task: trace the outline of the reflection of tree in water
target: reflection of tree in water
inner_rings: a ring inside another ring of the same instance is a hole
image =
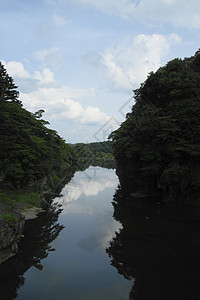
[[[116,161],[114,160],[112,161],[96,161],[92,162],[92,166],[97,166],[102,167],[108,169],[115,169],[116,167]]]
[[[120,187],[115,194],[113,203],[114,207],[114,215],[115,219],[121,222],[123,226],[121,230],[111,242],[107,252],[111,258],[111,264],[127,279],[134,279],[134,284],[130,292],[129,299],[151,300],[177,300],[181,299],[189,300],[200,299],[200,214],[199,209],[189,207],[185,208],[171,207],[159,204],[143,198],[126,196]]]
[[[60,232],[64,227],[57,222],[61,210],[55,206],[48,212],[43,214],[35,220],[30,220],[26,222],[25,234],[25,238],[21,240],[20,245],[20,250],[19,254],[0,266],[0,280],[1,284],[0,299],[3,300],[9,300],[17,298],[17,290],[24,284],[25,280],[23,275],[30,267],[34,266],[41,270],[43,267],[41,263],[41,260],[47,257],[50,251],[54,251],[56,249],[52,249],[50,245],[51,242],[56,239]]]

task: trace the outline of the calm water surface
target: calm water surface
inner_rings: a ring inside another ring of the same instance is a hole
[[[25,281],[23,285],[18,290],[16,299],[24,300],[31,299],[63,299],[67,300],[112,299],[127,299],[132,285],[131,281],[124,280],[110,264],[110,259],[105,250],[109,243],[115,235],[115,231],[119,231],[120,224],[113,219],[113,208],[111,202],[116,188],[118,184],[118,180],[113,169],[106,169],[98,167],[91,167],[83,172],[77,172],[68,185],[66,185],[62,192],[63,196],[55,199],[54,202],[61,204],[63,210],[59,216],[58,221],[50,226],[50,231],[52,226],[59,224],[60,228],[54,228],[60,232],[54,240],[48,244],[49,250],[47,248],[48,256],[44,258],[28,269],[24,275]],[[31,234],[27,238],[31,239]]]
[[[25,230],[25,238],[21,240],[19,254],[0,266],[0,300],[10,300],[14,299],[25,300],[110,300],[196,300],[200,298],[200,208],[175,206],[161,204],[146,198],[141,199],[127,194],[118,184],[118,180],[114,170],[97,167],[91,167],[83,172],[77,172],[72,180],[63,189],[62,196],[54,199],[54,208],[47,213],[41,214],[37,219],[28,221]]]

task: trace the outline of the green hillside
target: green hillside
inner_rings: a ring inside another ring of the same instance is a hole
[[[19,94],[12,78],[7,73],[3,65],[0,62],[0,187],[2,191],[31,190],[43,190],[56,184],[67,173],[69,168],[75,163],[76,159],[74,148],[70,146],[58,135],[56,131],[50,129],[45,126],[49,123],[41,119],[43,110],[41,110],[33,114],[24,109],[18,98]]]
[[[141,84],[140,88],[134,91],[135,95],[135,102],[130,113],[127,114],[127,118],[122,124],[119,129],[111,134],[114,144],[114,152],[117,162],[117,170],[122,184],[127,186],[132,191],[140,190],[147,193],[160,195],[162,199],[168,202],[185,203],[200,203],[200,49],[193,57],[182,59],[175,59],[169,62],[154,73],[150,73],[146,81]]]

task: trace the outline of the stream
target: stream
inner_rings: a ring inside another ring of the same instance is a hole
[[[9,300],[13,299],[28,300],[36,299],[47,300],[69,300],[120,299],[118,300],[128,299],[128,295],[131,288],[132,282],[123,279],[110,264],[110,259],[105,250],[114,236],[116,231],[119,231],[120,223],[114,220],[113,215],[112,198],[118,184],[118,179],[113,169],[107,169],[99,167],[90,167],[82,172],[76,172],[74,177],[61,191],[62,196],[54,199],[54,210],[46,214],[41,214],[37,219],[26,222],[25,236],[20,245],[20,254],[4,264],[0,268],[1,296],[0,300]]]
[[[103,300],[180,300],[196,300],[200,298],[200,208],[196,207],[167,205],[147,198],[134,197],[127,194],[119,185],[119,181],[114,169],[90,166],[87,170],[76,172],[73,178],[63,189],[60,196],[55,198],[51,210],[45,213],[41,213],[37,219],[27,221],[25,228],[25,237],[21,240],[19,253],[14,257],[0,266],[0,300],[7,300]]]

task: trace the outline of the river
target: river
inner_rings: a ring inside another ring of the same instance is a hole
[[[74,177],[64,188],[61,193],[63,195],[54,199],[54,207],[56,208],[47,214],[41,214],[37,219],[28,221],[26,225],[25,237],[20,244],[20,253],[14,258],[2,265],[0,269],[1,291],[1,300],[9,300],[13,299],[28,300],[36,299],[47,300],[67,300],[124,299],[128,299],[128,295],[132,285],[131,281],[124,280],[123,277],[118,274],[117,270],[110,265],[110,259],[105,250],[120,227],[120,223],[114,220],[113,215],[112,198],[118,184],[118,179],[113,169],[107,169],[99,167],[90,167],[82,172],[76,172]]]
[[[76,172],[73,178],[63,189],[60,196],[54,199],[52,208],[49,212],[40,214],[39,218],[26,222],[25,237],[20,241],[20,253],[0,266],[0,283],[1,287],[0,300],[6,300],[18,299],[23,300],[129,300],[196,300],[200,298],[200,208],[187,206],[185,207],[163,204],[151,199],[142,198],[127,194],[119,185],[115,170],[98,167],[89,167],[86,171]]]

